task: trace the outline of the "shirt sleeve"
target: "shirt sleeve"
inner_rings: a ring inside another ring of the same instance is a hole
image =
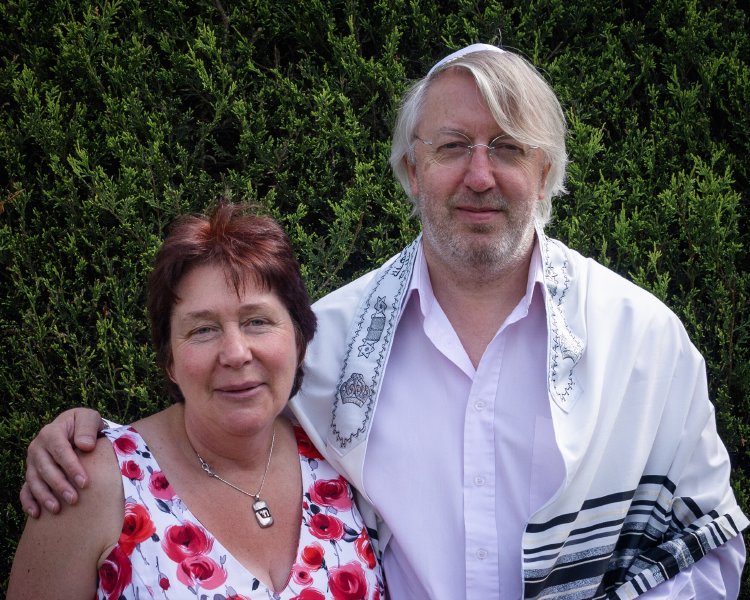
[[[693,600],[697,598],[709,598],[719,600],[735,600],[739,594],[741,574],[746,556],[745,544],[742,536],[737,536],[725,544],[709,552],[692,566],[640,596],[638,600]]]

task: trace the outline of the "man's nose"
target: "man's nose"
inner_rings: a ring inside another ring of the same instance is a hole
[[[488,146],[484,144],[477,144],[473,147],[466,166],[465,180],[465,185],[474,191],[478,192],[482,192],[486,191],[495,185],[495,165],[493,161],[490,157],[490,150]]]

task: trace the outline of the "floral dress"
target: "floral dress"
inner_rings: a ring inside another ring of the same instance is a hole
[[[142,437],[131,426],[105,430],[104,435],[112,442],[120,467],[125,495],[125,517],[119,541],[99,569],[97,598],[101,600],[145,600],[151,598],[166,600],[327,600],[378,600],[384,597],[382,577],[370,540],[376,533],[366,529],[353,501],[350,485],[333,470],[317,451],[301,428],[295,425],[303,485],[301,528],[297,555],[286,587],[278,593],[267,587],[238,562],[201,524],[172,489]]]

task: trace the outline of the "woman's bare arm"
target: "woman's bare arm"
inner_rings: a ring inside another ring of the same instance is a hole
[[[37,519],[28,519],[16,552],[9,581],[8,600],[80,599],[94,597],[96,591],[98,565],[109,553],[119,538],[124,516],[124,499],[119,468],[111,444],[106,440],[100,440],[93,452],[81,457],[82,467],[91,474],[92,481],[88,490],[75,505],[63,507],[58,516],[46,512]]]

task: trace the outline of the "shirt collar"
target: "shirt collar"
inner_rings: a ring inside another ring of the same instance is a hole
[[[404,307],[415,293],[419,299],[421,313],[425,317],[430,313],[433,307],[437,303],[431,283],[424,253],[422,240],[419,245],[412,275],[404,302]],[[544,284],[543,269],[539,239],[535,237],[525,294],[508,318],[505,325],[515,322],[527,315],[535,293],[542,293],[541,288]]]

